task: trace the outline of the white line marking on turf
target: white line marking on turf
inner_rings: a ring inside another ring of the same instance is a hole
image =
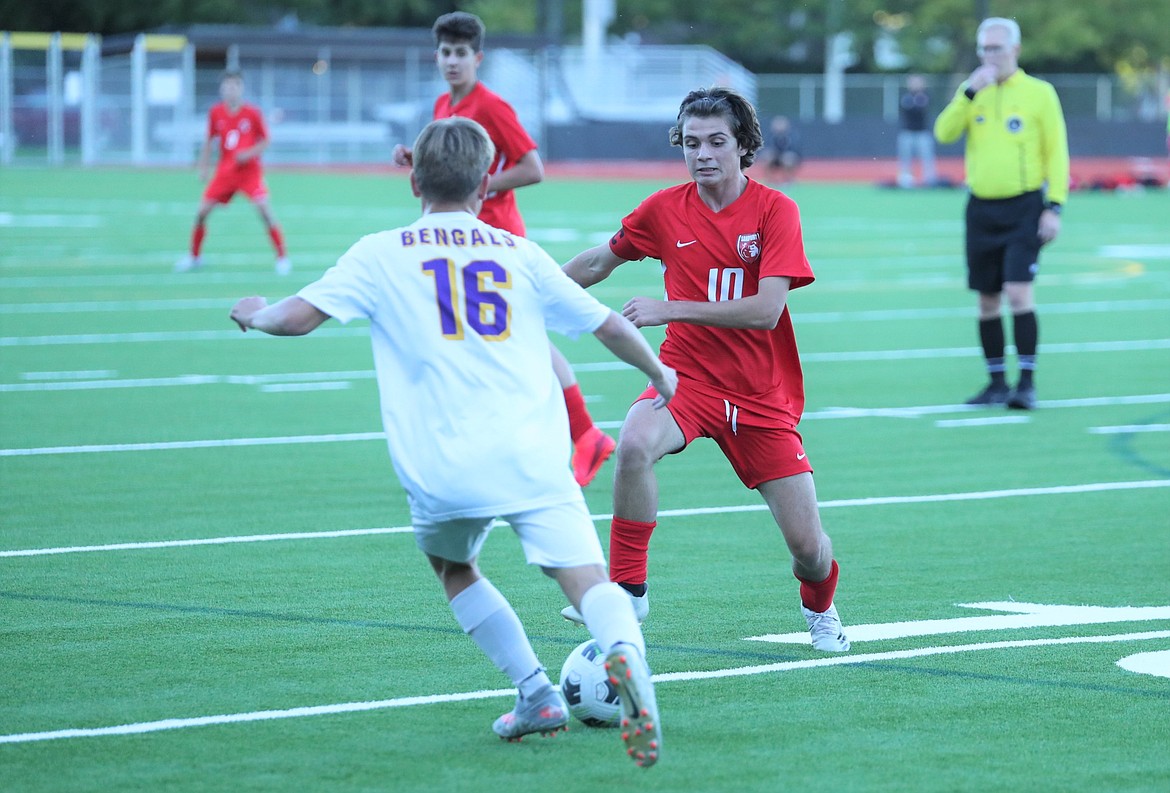
[[[1170,258],[1170,245],[1160,244],[1119,244],[1099,247],[1098,255],[1105,258],[1139,259],[1144,258]]]
[[[89,546],[80,546],[4,551],[0,551],[0,557],[40,556],[73,553],[167,548],[277,541],[285,540],[322,539],[375,535],[409,533],[413,530],[411,526],[395,527],[257,535],[232,536],[196,539],[160,541],[134,542]]]
[[[1093,427],[1088,429],[1088,432],[1094,434],[1122,434],[1156,432],[1166,432],[1170,431],[1170,424],[1150,424],[1146,425],[1130,425],[1108,426]]]
[[[935,426],[941,428],[948,428],[980,426],[1003,424],[1015,424],[1028,423],[1032,420],[1027,416],[1012,416],[1008,416],[949,420],[939,420],[935,422]]]
[[[385,439],[384,431],[359,433],[249,438],[122,444],[115,444],[19,449],[0,449],[0,457],[17,456],[32,456],[62,454],[173,450],[183,449],[260,446],[308,443],[324,443],[381,440]]]
[[[84,380],[64,382],[48,382],[9,384],[0,384],[0,392],[60,391],[67,390],[102,390],[128,388],[147,388],[226,384],[233,385],[259,385],[295,383],[315,383],[324,381],[373,380],[377,376],[373,370],[355,370],[351,371],[312,372],[260,375],[182,375],[170,377],[111,380]]]
[[[65,739],[140,734],[197,727],[337,714],[515,696],[515,688],[408,697],[381,700],[186,718],[175,718],[96,728],[78,728],[0,735],[0,743],[23,743]],[[1118,635],[990,642],[975,644],[933,647],[875,653],[855,654],[708,671],[665,673],[651,676],[655,683],[680,682],[739,677],[826,667],[856,665],[987,650],[1013,649],[1029,647],[1132,642],[1170,638],[1170,631],[1152,631]]]
[[[262,339],[269,338],[262,334],[250,334],[246,336],[237,329],[216,331],[106,333],[102,334],[82,334],[47,336],[18,336],[0,337],[0,347],[74,345],[87,344],[180,342],[187,341],[219,341],[238,338]],[[368,327],[356,327],[352,328],[332,328],[320,329],[309,337],[326,338],[368,336],[369,332]]]
[[[312,383],[290,383],[262,385],[259,390],[266,393],[300,392],[317,391],[330,391],[345,390],[351,388],[351,383],[347,381],[324,381]]]
[[[997,602],[960,603],[954,605],[963,608],[1008,612],[994,615],[886,623],[849,625],[848,634],[851,641],[870,641],[971,632],[1039,627],[1061,627],[1079,625],[1153,621],[1170,619],[1170,606],[1144,607],[1116,607],[1053,605],[1008,601]],[[747,637],[747,641],[794,644],[808,644],[809,636],[807,631],[796,633],[774,634]]]
[[[1148,652],[1131,655],[1121,659],[1116,662],[1118,666],[1132,672],[1170,678],[1170,650],[1164,651]]]
[[[1170,479],[1130,482],[1094,483],[1083,485],[914,496],[898,496],[820,501],[817,506],[822,509],[844,507],[871,506],[1022,497],[1170,487]],[[200,539],[124,543],[90,546],[76,546],[0,551],[0,558],[71,553],[146,549],[294,539],[314,539],[376,534],[408,533],[412,530],[410,526],[400,527],[266,535],[234,536]],[[659,517],[683,517],[765,511],[769,508],[765,504],[660,510]],[[595,514],[590,517],[595,522],[611,521],[613,514]]]
[[[48,381],[68,381],[91,380],[107,378],[113,378],[117,376],[117,370],[76,370],[74,371],[65,371],[25,372],[20,375],[22,380],[39,382]]]

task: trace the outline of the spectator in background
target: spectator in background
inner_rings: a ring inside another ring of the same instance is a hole
[[[800,165],[802,158],[799,146],[798,134],[787,116],[779,115],[771,119],[769,136],[763,154],[769,180],[785,184],[792,181]],[[779,180],[773,179],[778,170]]]
[[[478,216],[491,225],[520,236],[525,236],[526,230],[513,190],[542,182],[544,175],[543,165],[535,142],[521,124],[513,107],[478,79],[478,70],[484,58],[483,43],[486,31],[482,19],[470,13],[452,12],[439,17],[432,26],[436,63],[450,90],[436,99],[433,109],[434,119],[459,116],[473,119],[486,129],[497,151],[490,172],[490,191]],[[587,408],[574,372],[565,356],[550,343],[550,357],[564,396],[574,448],[571,463],[577,483],[584,487],[590,483],[615,448],[616,441],[596,426]],[[400,143],[392,151],[392,160],[399,166],[412,166],[412,150]]]
[[[897,138],[897,149],[899,165],[898,186],[904,188],[919,186],[931,187],[936,184],[934,138],[928,115],[930,99],[926,89],[926,81],[921,75],[911,74],[906,78],[906,89],[899,99],[899,116],[900,128]],[[914,173],[914,162],[917,158],[921,171],[921,181],[916,181]]]
[[[1066,128],[1059,99],[1051,83],[1029,76],[1018,66],[1021,39],[1018,24],[1009,18],[986,18],[977,29],[977,52],[981,62],[936,119],[934,130],[939,142],[950,144],[966,134],[965,167],[970,194],[966,209],[966,253],[969,289],[978,292],[979,335],[990,383],[966,403],[972,405],[1001,405],[1026,411],[1035,407],[1034,373],[1038,340],[1038,322],[1035,308],[1033,282],[1038,272],[1040,247],[1055,240],[1061,229],[1061,209],[1068,196],[1070,167]],[[1015,388],[1007,386],[1005,368],[1005,334],[1001,312],[1001,296],[1006,293],[1013,317],[1013,330],[1020,375]]]

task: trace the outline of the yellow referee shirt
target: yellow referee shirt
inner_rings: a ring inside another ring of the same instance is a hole
[[[1064,204],[1069,192],[1069,159],[1066,128],[1058,96],[1050,83],[1028,75],[1019,68],[1006,81],[983,88],[970,100],[965,93],[966,84],[961,85],[952,100],[937,117],[934,128],[935,137],[942,143],[952,143],[967,134],[965,161],[967,183],[974,196],[985,199],[1009,198],[1046,187],[1046,200]]]

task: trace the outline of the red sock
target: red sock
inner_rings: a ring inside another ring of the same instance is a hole
[[[205,225],[201,223],[195,225],[192,233],[191,244],[191,256],[195,258],[199,257],[206,231]]]
[[[593,421],[586,407],[584,399],[578,383],[574,383],[573,385],[563,390],[564,397],[569,419],[571,439],[575,442],[593,426]]]
[[[797,576],[800,583],[800,595],[802,603],[805,607],[815,612],[824,612],[832,605],[839,574],[839,566],[835,559],[831,563],[831,571],[827,578],[819,582],[812,582]]]
[[[613,582],[632,584],[641,584],[647,581],[647,569],[648,547],[651,535],[656,527],[656,521],[647,523],[614,517],[611,522],[610,545],[610,577]]]
[[[273,225],[269,227],[268,231],[275,248],[278,257],[285,257],[285,247],[282,233],[278,225]]]

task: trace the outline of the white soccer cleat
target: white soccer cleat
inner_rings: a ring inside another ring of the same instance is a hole
[[[627,592],[633,605],[637,621],[641,624],[647,617],[649,612],[648,593],[641,596],[635,596]],[[585,626],[584,618],[576,608],[570,605],[561,610],[561,614],[564,619]]]
[[[202,261],[201,257],[186,255],[177,261],[174,267],[174,272],[179,273],[190,272],[202,268]]]
[[[277,257],[275,264],[275,270],[276,274],[283,276],[291,273],[292,267],[290,259],[286,256]]]
[[[621,736],[628,754],[639,767],[649,767],[656,763],[660,757],[662,744],[661,728],[655,694],[648,666],[637,648],[630,644],[618,643],[608,653],[605,665],[610,681],[618,690],[622,713],[620,724]]]
[[[850,644],[844,633],[841,621],[833,604],[824,612],[815,612],[801,605],[801,610],[804,615],[810,631],[812,645],[815,649],[826,652],[847,652],[850,648]]]

